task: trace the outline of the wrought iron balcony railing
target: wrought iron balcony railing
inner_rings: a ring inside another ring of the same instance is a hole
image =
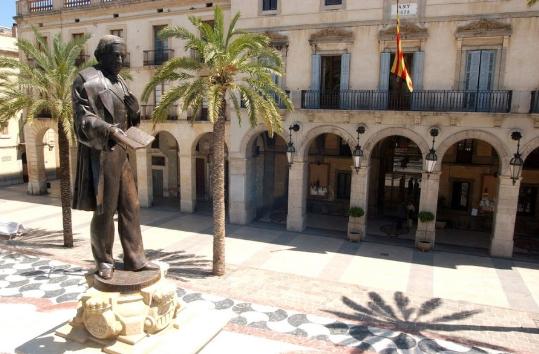
[[[164,49],[160,50],[143,50],[144,59],[143,66],[152,66],[161,65],[168,60],[174,56],[174,50],[170,49]]]
[[[453,112],[493,112],[497,113],[510,112],[512,91],[503,90],[491,91],[468,91],[446,90],[433,90],[415,91],[411,93],[397,93],[389,91],[369,90],[350,90],[328,93],[310,90],[304,90],[301,96],[301,107],[307,109],[332,109],[355,110],[395,110],[418,111]]]
[[[532,92],[531,98],[530,113],[539,113],[539,90],[537,90]]]
[[[91,5],[91,0],[65,0],[64,5],[65,8],[72,8],[79,7],[83,7]]]
[[[31,13],[49,11],[53,9],[53,0],[30,0],[28,3],[28,11]],[[18,8],[19,14],[21,9],[19,9]],[[20,4],[19,2],[18,5]]]
[[[141,115],[141,120],[150,120],[152,117],[153,112],[156,106],[157,105],[142,105],[140,109]],[[169,109],[167,119],[168,120],[178,120],[177,105],[173,105],[169,107]]]

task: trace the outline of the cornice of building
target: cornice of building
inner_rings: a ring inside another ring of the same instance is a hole
[[[203,11],[213,10],[214,6],[219,6],[224,9],[230,9],[230,2],[225,0],[215,1],[211,2],[198,0],[186,0],[182,1],[172,0],[115,0],[117,1],[92,3],[91,5],[68,8],[64,7],[60,9],[53,9],[46,11],[20,14],[20,10],[14,18],[18,22],[31,21],[39,19],[42,21],[50,17],[67,16],[73,17],[90,15],[95,12],[102,14],[105,9],[108,12],[118,11],[120,13],[129,13],[149,9],[153,10],[169,8],[167,12],[158,13],[164,15],[172,13],[197,13]],[[205,5],[210,3],[213,5],[209,7]],[[155,12],[150,15],[156,16]],[[192,5],[199,5],[197,8]]]
[[[317,23],[305,23],[292,25],[265,27],[261,27],[256,24],[252,26],[242,26],[245,22],[254,20],[259,18],[252,17],[250,18],[242,18],[238,25],[239,28],[255,32],[265,32],[286,31],[303,30],[307,29],[312,30],[317,30],[340,27],[381,26],[388,26],[394,24],[396,20],[374,20],[352,21]],[[417,23],[422,26],[429,23],[450,22],[461,22],[476,21],[480,19],[499,20],[521,18],[530,18],[539,17],[539,11],[527,11],[525,12],[510,12],[489,14],[443,16],[435,17],[424,17],[416,19],[407,19],[407,21]]]

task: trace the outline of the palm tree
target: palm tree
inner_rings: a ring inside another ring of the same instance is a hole
[[[143,92],[142,100],[146,102],[157,85],[166,82],[175,83],[164,95],[153,112],[153,124],[166,120],[168,107],[180,99],[182,111],[192,112],[193,120],[201,108],[203,103],[207,104],[209,121],[213,124],[212,155],[213,168],[211,174],[213,205],[214,239],[213,246],[213,275],[223,275],[225,271],[225,256],[224,252],[225,232],[224,177],[225,125],[226,120],[227,102],[231,102],[234,110],[241,124],[240,102],[244,103],[251,126],[255,126],[260,120],[265,124],[270,134],[282,130],[282,118],[276,102],[278,98],[288,110],[292,110],[292,104],[283,90],[275,84],[272,76],[282,76],[282,59],[279,53],[270,46],[270,39],[265,35],[258,33],[248,33],[234,28],[241,14],[236,14],[226,30],[222,10],[217,6],[214,11],[214,21],[213,26],[196,17],[189,17],[190,21],[198,31],[194,33],[180,26],[168,26],[159,33],[164,38],[176,37],[185,41],[185,49],[193,54],[192,56],[171,58],[156,73]]]
[[[60,161],[60,185],[64,243],[64,247],[73,247],[73,240],[71,214],[71,193],[69,159],[69,140],[73,138],[72,131],[73,110],[71,96],[71,90],[72,84],[80,69],[75,63],[81,52],[89,36],[73,39],[65,44],[58,35],[54,37],[51,48],[48,47],[40,33],[34,29],[36,44],[24,39],[18,39],[17,45],[28,60],[24,62],[12,58],[0,57],[0,85],[2,89],[2,95],[0,99],[0,125],[6,122],[20,111],[25,110],[25,123],[30,122],[44,111],[50,112],[52,120],[57,123]]]

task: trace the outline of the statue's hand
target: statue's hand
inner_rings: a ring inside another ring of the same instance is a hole
[[[137,100],[135,96],[131,93],[130,93],[124,98],[124,102],[128,108],[131,112],[136,113],[139,111],[139,105]]]

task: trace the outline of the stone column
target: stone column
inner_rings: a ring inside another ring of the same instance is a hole
[[[229,212],[230,222],[237,224],[246,224],[252,221],[256,215],[256,191],[254,179],[253,159],[248,159],[241,157],[229,157],[229,166]]]
[[[152,175],[151,160],[148,155],[148,149],[136,149],[137,173],[137,179],[139,202],[142,207],[151,207],[153,202],[153,190]]]
[[[493,233],[490,248],[490,255],[498,257],[512,257],[514,240],[513,240],[515,225],[520,184],[520,180],[513,185],[512,179],[507,176],[498,176],[498,185],[497,202],[494,214],[493,227]]]
[[[352,165],[351,189],[350,200],[350,207],[361,207],[364,211],[364,216],[360,220],[360,224],[359,229],[362,239],[366,234],[366,225],[368,205],[368,193],[369,189],[368,186],[369,166],[362,166],[358,172],[356,173],[355,169]]]
[[[434,220],[431,222],[423,223],[418,220],[415,241],[417,245],[417,241],[430,241],[434,248],[435,238],[435,225],[440,178],[441,172],[434,172],[430,174],[424,172],[422,175],[420,200],[418,213],[421,211],[428,211],[434,214]]]
[[[26,151],[28,174],[28,184],[27,193],[33,195],[47,194],[45,164],[44,166],[43,144],[41,139],[36,139],[36,133],[33,126],[30,124],[24,125],[24,132],[26,147]]]
[[[304,230],[306,225],[306,208],[307,186],[307,181],[308,175],[307,171],[308,163],[303,161],[295,161],[292,166],[289,173],[288,204],[287,230],[300,232]]]
[[[179,159],[180,169],[180,201],[181,211],[187,213],[193,213],[195,209],[196,203],[196,173],[195,158],[191,154],[187,155],[182,155],[180,151]]]

